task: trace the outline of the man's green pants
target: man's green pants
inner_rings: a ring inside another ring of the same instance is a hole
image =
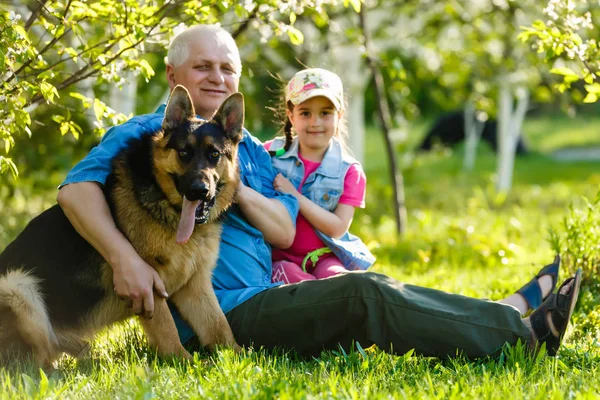
[[[380,348],[391,353],[403,354],[412,348],[420,355],[445,357],[460,354],[473,358],[495,354],[505,343],[514,344],[520,339],[527,343],[531,338],[529,330],[523,323],[519,312],[513,307],[495,302],[470,298],[427,288],[404,284],[381,274],[362,272],[351,272],[323,280],[309,281],[272,288],[258,294],[229,312],[227,316],[237,342],[245,346],[292,349],[303,355],[317,355],[323,350],[349,349],[355,341],[365,348],[375,344]]]

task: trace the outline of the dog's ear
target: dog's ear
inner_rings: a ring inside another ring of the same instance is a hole
[[[238,143],[242,138],[242,130],[244,122],[244,99],[241,93],[237,92],[230,95],[223,103],[215,115],[214,118],[222,127],[227,137],[235,143]]]
[[[195,116],[195,113],[191,98],[186,88],[181,85],[177,85],[172,91],[166,107],[165,115],[163,121],[162,126],[164,130],[172,129],[186,121],[188,119]]]

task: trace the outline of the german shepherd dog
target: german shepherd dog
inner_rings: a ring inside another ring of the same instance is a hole
[[[231,330],[212,289],[211,277],[218,255],[221,228],[218,217],[232,204],[239,183],[237,152],[242,133],[244,114],[243,96],[238,92],[229,96],[211,121],[196,119],[192,102],[185,87],[177,86],[171,94],[160,130],[133,141],[113,162],[113,170],[105,186],[105,194],[117,225],[143,259],[155,269],[164,283],[171,300],[197,335],[201,344],[211,349],[216,345],[228,345],[238,349]],[[0,255],[0,358],[5,360],[23,356],[32,356],[37,364],[47,368],[64,352],[79,357],[86,354],[91,340],[98,331],[116,322],[133,316],[133,310],[114,292],[112,269],[96,250],[76,232],[59,206],[55,205],[32,220],[25,229]],[[182,346],[166,300],[155,296],[155,310],[153,318],[139,318],[150,343],[161,356],[175,355],[190,358],[189,354]]]

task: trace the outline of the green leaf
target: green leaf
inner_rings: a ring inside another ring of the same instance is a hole
[[[361,8],[361,0],[349,0],[349,2],[352,6],[355,12],[358,13],[360,12]]]
[[[67,122],[62,122],[60,125],[60,132],[62,136],[66,135],[68,133],[69,129],[69,123]]]
[[[304,39],[302,32],[295,28],[290,26],[287,31],[289,37],[292,44],[295,45],[299,45],[303,43]]]
[[[537,20],[533,22],[532,25],[533,28],[541,31],[546,29],[546,24],[541,20]]]
[[[92,99],[89,98],[77,92],[72,92],[68,94],[70,95],[70,96],[81,101],[84,108],[87,109],[91,107],[92,103]]]
[[[549,73],[566,76],[573,76],[579,79],[579,75],[574,72],[574,71],[567,67],[561,67],[557,68],[552,68]]]
[[[76,140],[79,140],[80,135],[83,132],[80,126],[74,122],[70,121],[69,124],[69,129],[72,134]]]
[[[148,62],[144,59],[143,59],[139,61],[140,70],[142,75],[146,80],[147,83],[149,81],[151,77],[155,75],[155,72]]]
[[[590,84],[594,83],[594,78],[592,74],[588,72],[588,73],[585,74],[584,78],[583,78],[585,83]]]
[[[595,83],[587,85],[584,86],[588,93],[593,93],[597,95],[600,94],[600,83]]]
[[[39,370],[40,374],[40,379],[38,396],[41,398],[45,397],[46,394],[48,390],[49,384],[48,378],[42,369]]]
[[[0,156],[0,174],[6,172],[6,171],[10,171],[12,175],[15,179],[18,177],[19,173],[17,168],[11,158],[3,157],[5,156]]]
[[[52,118],[53,121],[59,123],[63,122],[65,120],[64,116],[60,115],[53,115]]]
[[[15,25],[14,28],[15,32],[20,36],[21,36],[21,39],[27,41],[25,42],[29,43],[29,38],[27,33],[23,27],[18,25]]]
[[[106,110],[106,105],[98,99],[94,99],[94,103],[93,107],[95,115],[97,121],[101,121]]]
[[[576,33],[572,33],[574,34],[571,34],[570,38],[577,47],[581,46],[583,41],[582,42],[582,38]]]
[[[54,103],[54,96],[59,97],[58,93],[55,87],[51,84],[45,81],[41,82],[41,83],[39,88],[40,92],[44,98],[48,103]]]
[[[72,58],[74,62],[77,62],[78,60],[78,54],[76,50],[71,47],[66,47],[68,48],[64,48],[64,52],[66,52]]]
[[[598,101],[598,95],[594,93],[589,93],[589,91],[583,101],[583,103],[594,103]]]

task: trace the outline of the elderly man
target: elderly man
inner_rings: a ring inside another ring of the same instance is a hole
[[[277,346],[293,349],[303,354],[315,354],[324,349],[348,348],[354,340],[365,346],[375,343],[384,350],[402,353],[414,348],[420,354],[436,356],[453,356],[459,351],[473,357],[491,354],[507,343],[516,343],[518,339],[535,345],[538,339],[547,343],[550,355],[556,352],[577,296],[578,280],[571,280],[562,285],[558,296],[544,294],[548,298],[532,320],[522,319],[518,310],[510,305],[474,299],[401,283],[380,274],[351,272],[329,279],[286,285],[271,284],[271,247],[286,248],[292,243],[295,233],[294,223],[298,210],[296,198],[273,190],[274,174],[268,154],[256,139],[245,131],[239,150],[241,182],[235,203],[224,220],[219,260],[213,275],[213,287],[238,343],[245,345],[252,344],[269,348]],[[114,223],[101,188],[110,172],[110,161],[126,146],[127,140],[160,129],[164,105],[153,114],[138,116],[110,130],[96,148],[69,173],[58,195],[58,201],[77,231],[100,252],[113,269],[115,290],[121,297],[130,299],[135,312],[151,318],[154,308],[153,288],[159,296],[168,297],[163,284],[152,267],[142,260]],[[241,70],[239,52],[232,37],[220,27],[200,25],[188,29],[174,39],[169,49],[166,73],[171,89],[181,83],[191,94],[196,111],[202,118],[210,118],[229,94],[237,91]],[[194,338],[191,330],[172,308],[183,344]]]

